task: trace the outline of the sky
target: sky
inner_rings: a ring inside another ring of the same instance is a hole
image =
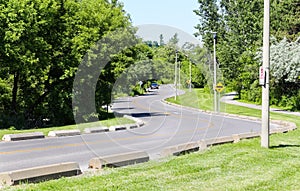
[[[156,29],[159,26],[169,26],[169,32],[166,33],[171,33],[171,30],[174,29],[172,34],[179,33],[185,33],[191,37],[189,38],[195,38],[193,34],[197,31],[193,28],[199,23],[199,17],[192,11],[199,7],[197,0],[120,0],[120,2],[123,2],[125,11],[130,15],[134,26],[143,26],[143,30],[146,31],[144,26],[152,26],[151,31],[153,34],[153,26],[156,26]],[[151,34],[147,34],[148,37]],[[165,36],[170,36],[170,34],[168,35]],[[155,36],[156,34],[154,30]],[[178,29],[178,31],[175,30]]]

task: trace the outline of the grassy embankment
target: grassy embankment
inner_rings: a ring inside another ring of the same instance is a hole
[[[211,190],[300,190],[300,130],[296,130],[285,134],[276,134],[271,136],[271,149],[265,149],[260,147],[260,138],[245,140],[235,144],[227,144],[211,147],[205,151],[177,157],[172,157],[164,159],[160,161],[152,161],[147,163],[129,167],[117,169],[107,169],[101,172],[89,173],[81,177],[69,178],[65,178],[42,183],[17,186],[9,188],[7,190],[105,190],[126,190],[130,191],[151,190]],[[181,96],[178,100],[182,103],[189,104],[192,106],[199,105],[200,108],[206,110],[207,103],[211,103],[210,96],[198,89],[197,94],[199,99],[191,98],[188,94]],[[230,113],[260,117],[260,111],[237,106],[226,105],[226,111]],[[271,118],[276,119],[285,120],[295,122],[300,128],[300,121],[299,117],[272,113]]]

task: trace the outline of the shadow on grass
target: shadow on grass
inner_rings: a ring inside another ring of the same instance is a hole
[[[269,148],[273,149],[284,148],[295,147],[299,147],[300,149],[300,145],[286,145],[280,144],[276,146],[272,146]]]

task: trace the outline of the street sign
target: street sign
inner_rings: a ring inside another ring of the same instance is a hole
[[[143,83],[142,81],[137,82],[139,83],[140,87],[144,84]]]
[[[265,86],[266,75],[265,74],[265,70],[263,66],[260,66],[259,71],[259,85],[264,86]]]
[[[222,83],[220,81],[216,86],[215,88],[217,92],[218,90],[219,94],[221,92],[224,90],[224,87]]]

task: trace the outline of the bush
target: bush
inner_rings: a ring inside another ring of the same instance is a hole
[[[146,92],[145,91],[142,86],[141,88],[140,85],[135,85],[137,86],[133,86],[131,89],[130,96],[141,95],[142,95]]]

